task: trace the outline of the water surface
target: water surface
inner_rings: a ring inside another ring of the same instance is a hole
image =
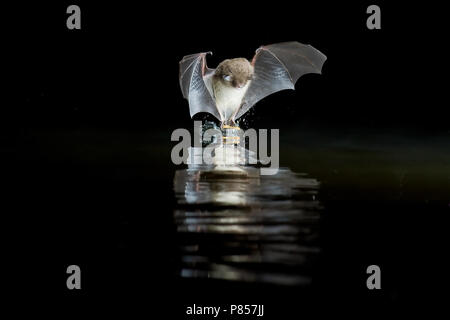
[[[235,171],[221,172],[205,169],[188,169],[176,171],[174,183],[177,204],[174,213],[174,217],[179,237],[179,246],[181,263],[180,276],[188,278],[210,278],[237,281],[270,283],[286,285],[305,285],[311,282],[311,269],[317,256],[320,252],[318,223],[321,207],[318,197],[319,181],[304,174],[297,174],[286,168],[280,169],[276,175],[259,175],[259,169],[246,167],[244,172]]]

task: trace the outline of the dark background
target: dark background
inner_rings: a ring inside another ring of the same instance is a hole
[[[65,11],[68,3],[24,5],[14,10],[18,15],[10,26],[13,44],[9,47],[13,53],[11,64],[15,68],[19,83],[15,97],[14,120],[22,126],[41,127],[78,128],[82,126],[121,128],[163,129],[184,126],[190,122],[188,113],[174,110],[186,110],[187,106],[178,92],[178,62],[186,54],[213,50],[213,55],[207,58],[212,68],[225,58],[243,56],[250,59],[259,45],[294,40],[311,44],[326,54],[328,58],[322,76],[308,75],[299,80],[300,93],[286,91],[269,98],[254,111],[261,122],[270,115],[272,127],[282,124],[297,127],[299,122],[329,128],[357,127],[378,130],[382,128],[407,128],[423,133],[448,132],[449,128],[441,103],[437,101],[438,81],[432,91],[424,86],[445,62],[437,61],[441,47],[438,10],[425,6],[377,4],[382,5],[382,30],[367,30],[366,25],[368,2],[349,4],[308,4],[300,2],[295,5],[281,1],[275,5],[236,4],[222,7],[200,2],[159,6],[104,2],[95,4],[79,2],[83,12],[82,30],[67,30]],[[271,105],[279,101],[288,106],[279,112],[272,112]]]
[[[4,211],[14,231],[6,243],[13,257],[4,263],[10,268],[15,297],[30,296],[38,309],[59,314],[95,310],[99,313],[142,312],[150,317],[163,309],[179,318],[188,303],[268,303],[269,317],[310,312],[322,315],[329,311],[362,317],[375,312],[410,311],[428,304],[425,298],[436,295],[444,269],[439,261],[449,212],[449,168],[448,139],[450,127],[443,101],[437,100],[444,84],[433,81],[440,71],[439,57],[441,38],[436,8],[375,1],[382,9],[382,30],[367,30],[365,10],[372,2],[346,3],[260,2],[219,4],[196,2],[152,4],[117,2],[60,1],[56,3],[19,4],[4,14],[9,16],[5,65],[12,70],[1,118],[4,201]],[[310,291],[259,286],[242,287],[227,283],[186,283],[173,276],[177,263],[172,216],[172,180],[176,166],[170,162],[171,132],[178,127],[191,128],[187,102],[182,98],[178,83],[178,62],[184,55],[213,50],[208,62],[212,68],[225,58],[243,56],[250,59],[260,45],[293,40],[312,45],[328,56],[321,75],[306,75],[299,80],[294,91],[280,92],[260,102],[247,117],[248,125],[257,128],[281,128],[281,165],[309,173],[323,182],[322,196],[326,208],[323,224],[324,261],[318,269],[318,284]],[[370,292],[365,288],[366,266],[379,263],[383,271],[383,291]],[[71,264],[81,265],[83,288],[79,293],[65,289],[66,267]],[[72,3],[81,6],[82,30],[66,29],[66,7]]]

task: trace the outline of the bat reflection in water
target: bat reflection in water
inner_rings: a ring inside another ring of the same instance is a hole
[[[287,89],[295,89],[295,83],[303,75],[309,73],[320,73],[326,59],[325,55],[311,46],[302,44],[298,42],[286,42],[259,47],[256,52],[251,62],[244,58],[227,59],[221,62],[216,69],[209,69],[206,64],[206,56],[209,52],[187,55],[180,62],[180,84],[183,95],[189,102],[190,112],[191,117],[200,112],[206,112],[211,114],[221,121],[222,126],[227,125],[235,126],[235,120],[244,114],[261,99],[275,92]]]

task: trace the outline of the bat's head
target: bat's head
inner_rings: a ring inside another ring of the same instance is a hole
[[[252,79],[254,71],[253,67],[247,59],[243,58],[237,58],[233,59],[229,59],[225,60],[219,64],[215,71],[214,76],[217,80],[222,82],[223,85],[236,88],[242,88]]]

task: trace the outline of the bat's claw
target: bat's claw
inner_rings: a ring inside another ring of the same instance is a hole
[[[228,129],[235,128],[239,128],[237,124],[236,124],[234,120],[227,120],[229,121],[222,122],[221,127],[221,129]]]

